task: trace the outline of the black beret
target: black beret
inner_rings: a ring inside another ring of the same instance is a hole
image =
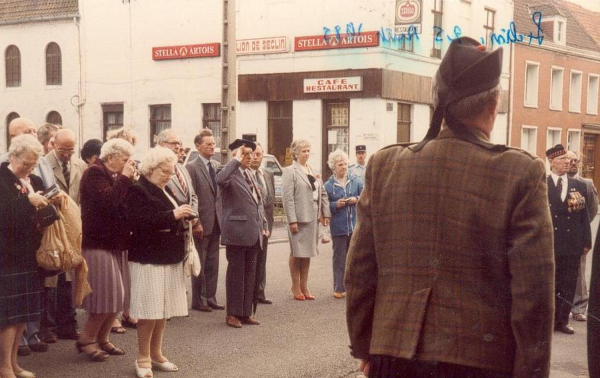
[[[557,145],[551,148],[546,151],[546,155],[548,159],[553,159],[559,156],[566,154],[567,152],[563,145],[559,144],[557,144]]]
[[[256,144],[254,142],[244,139],[236,139],[235,141],[231,143],[228,147],[230,151],[232,151],[242,146],[248,147],[252,149],[253,152],[256,148]]]
[[[355,150],[356,148],[356,152],[366,152],[366,145],[356,145]]]

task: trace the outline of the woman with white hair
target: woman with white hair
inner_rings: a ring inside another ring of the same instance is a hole
[[[37,209],[47,206],[48,202],[38,191],[44,190],[41,178],[31,174],[43,152],[42,146],[33,135],[21,135],[12,139],[9,151],[9,160],[0,165],[0,338],[0,376],[8,378],[18,377],[35,378],[34,374],[21,368],[17,360],[17,348],[25,327],[25,323],[39,321],[41,314],[41,299],[42,281],[37,268],[36,253],[41,241],[41,234],[38,230],[34,215]]]
[[[82,244],[82,253],[87,262],[89,269],[88,279],[92,288],[93,292],[84,299],[83,306],[89,313],[89,318],[79,339],[76,344],[79,353],[84,352],[92,361],[99,362],[105,361],[109,355],[124,355],[124,351],[109,342],[109,334],[114,320],[119,312],[126,310],[129,306],[129,271],[127,263],[127,250],[129,243],[129,228],[124,215],[123,205],[126,192],[133,183],[132,177],[136,169],[134,160],[130,157],[134,154],[134,147],[127,141],[120,139],[112,139],[102,146],[99,158],[87,168],[81,179],[80,188],[83,239]]]
[[[129,253],[129,264],[131,275],[131,316],[138,318],[137,330],[138,336],[138,351],[135,367],[137,378],[153,377],[152,368],[163,371],[174,372],[179,368],[162,355],[163,332],[168,318],[188,315],[184,270],[182,262],[185,254],[185,232],[188,221],[194,212],[189,204],[178,204],[176,198],[167,185],[175,174],[176,155],[168,148],[157,146],[148,151],[140,167],[141,178],[128,191],[125,201],[125,210],[132,232]]]
[[[295,161],[292,165],[283,169],[282,184],[282,202],[289,226],[289,236],[291,252],[289,262],[290,271],[292,282],[292,292],[295,299],[301,301],[315,299],[308,287],[308,276],[311,258],[317,256],[318,238],[318,221],[326,226],[329,222],[330,215],[328,199],[321,180],[313,171],[308,163],[311,145],[307,140],[296,140],[292,142],[290,150]]]
[[[333,242],[333,296],[338,299],[342,299],[345,293],[344,280],[346,257],[353,231],[356,224],[356,205],[363,187],[362,181],[359,177],[348,172],[348,155],[343,151],[339,150],[335,150],[328,156],[328,166],[332,170],[333,174],[324,185],[328,196],[330,209],[332,216],[330,224],[330,228]]]

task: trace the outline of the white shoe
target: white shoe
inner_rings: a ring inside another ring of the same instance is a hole
[[[152,366],[157,369],[164,372],[177,372],[179,369],[176,365],[169,361],[161,362],[152,361]]]
[[[151,378],[153,377],[153,373],[151,368],[143,368],[139,366],[137,360],[135,360],[135,372],[137,377],[140,378]]]

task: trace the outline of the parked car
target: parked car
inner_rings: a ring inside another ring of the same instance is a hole
[[[261,167],[266,170],[272,171],[274,175],[275,193],[275,199],[276,203],[281,203],[282,197],[282,167],[276,158],[272,155],[268,154],[264,154],[264,155]],[[187,154],[184,165],[198,157],[198,151],[193,149]]]

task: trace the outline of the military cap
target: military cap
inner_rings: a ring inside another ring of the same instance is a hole
[[[366,152],[366,145],[356,145],[355,149],[357,153],[360,152]]]
[[[235,141],[231,143],[228,147],[230,151],[232,151],[240,147],[244,146],[252,149],[253,152],[256,148],[256,143],[245,139],[236,139]]]
[[[557,144],[557,145],[551,148],[546,151],[546,155],[548,159],[553,159],[559,156],[561,156],[567,154],[567,152],[563,145],[559,144]]]

